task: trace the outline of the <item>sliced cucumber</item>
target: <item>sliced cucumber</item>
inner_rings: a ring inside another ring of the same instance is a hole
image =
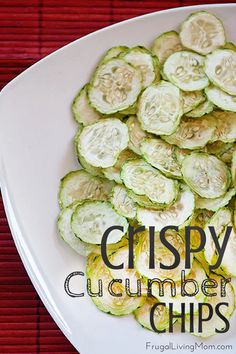
[[[100,167],[104,168],[112,166],[116,163],[118,157],[122,150],[123,150],[127,147],[129,139],[127,126],[118,119],[112,118],[107,119],[103,119],[98,122],[86,127],[84,127],[78,139],[77,148],[80,155],[91,165],[96,167]]]
[[[178,190],[178,185],[176,181],[169,179],[161,174],[161,173],[146,162],[141,159],[137,159],[126,162],[122,167],[121,172],[121,177],[126,187],[131,190],[135,193],[139,195],[143,195],[149,198],[152,202],[157,203],[161,205],[168,205],[174,202],[177,196]]]
[[[144,140],[141,145],[141,151],[146,161],[169,177],[177,178],[181,178],[182,174],[181,173],[181,169],[180,165],[177,160],[175,152],[176,148],[160,139],[149,138]]]
[[[212,141],[221,141],[225,143],[230,143],[236,141],[236,113],[232,112],[228,112],[216,111],[212,113],[214,114],[213,115],[216,120],[216,127]]]
[[[121,184],[122,184],[122,181],[120,175],[120,170],[124,162],[125,162],[129,159],[137,158],[137,155],[132,151],[128,149],[126,149],[121,152],[114,166],[103,169],[103,172],[104,176],[110,180],[114,180],[116,183]]]
[[[101,64],[96,71],[88,91],[89,99],[94,108],[101,113],[106,114],[112,114],[126,109],[134,104],[142,88],[141,76],[139,71],[122,59],[110,59],[110,60]]]
[[[213,103],[210,101],[206,100],[206,101],[202,103],[193,110],[187,113],[186,116],[194,118],[202,117],[204,115],[209,113],[213,111],[214,107]]]
[[[142,87],[145,88],[150,85],[154,82],[158,82],[160,79],[160,73],[159,64],[158,60],[156,56],[152,55],[152,53],[145,48],[140,46],[137,46],[132,48],[125,52],[122,56],[125,60],[127,62],[132,65],[137,69],[140,71],[142,78]]]
[[[106,53],[102,59],[100,63],[102,63],[114,58],[118,57],[120,54],[126,52],[129,48],[129,47],[122,45],[118,46],[115,46],[109,49]]]
[[[160,204],[152,202],[147,196],[143,195],[139,195],[130,190],[128,190],[128,194],[133,201],[140,206],[145,208],[156,209],[160,210],[161,207]]]
[[[205,257],[207,261],[210,265],[214,265],[217,256],[216,253],[215,243],[214,242],[210,232],[209,227],[210,226],[214,227],[216,234],[219,240],[221,234],[225,232],[225,228],[231,223],[232,217],[231,211],[227,208],[221,208],[215,213],[206,225],[204,230],[206,235],[206,242],[204,252]],[[224,261],[225,255],[224,256],[221,265],[222,267]],[[229,245],[228,243],[227,247],[228,249]]]
[[[171,31],[163,33],[154,40],[151,50],[158,58],[160,62],[160,64],[163,64],[168,57],[175,52],[181,51],[182,50],[182,46],[180,41],[179,34],[175,31]]]
[[[101,116],[94,108],[90,106],[88,96],[88,84],[86,84],[80,91],[78,95],[75,98],[72,104],[72,112],[76,121],[83,124],[84,126],[89,125],[98,121],[101,117]]]
[[[159,301],[167,303],[173,303],[173,309],[175,313],[181,313],[181,306],[184,302],[186,307],[185,313],[189,313],[190,309],[189,303],[193,303],[196,304],[205,302],[206,296],[202,293],[201,288],[201,284],[206,278],[206,274],[203,267],[202,268],[201,264],[194,258],[191,270],[189,274],[186,278],[186,280],[189,279],[196,281],[199,287],[199,292],[194,296],[182,296],[182,287],[181,282],[176,282],[176,295],[171,297],[171,286],[167,283],[164,284],[164,295],[162,296],[159,295],[159,286],[155,282],[152,286],[152,293]],[[189,283],[185,289],[189,294],[193,294],[195,290],[195,287],[193,283]]]
[[[128,246],[124,246],[117,249],[110,257],[110,262],[115,265],[119,264],[123,264],[124,265],[123,269],[110,269],[111,276],[115,279],[121,279],[124,287],[127,279],[129,280],[129,285],[130,291],[134,293],[137,292],[137,284],[138,280],[141,281],[141,286],[143,285],[144,286],[142,278],[135,269],[132,269],[128,268],[129,250]]]
[[[205,101],[205,96],[203,91],[182,91],[183,105],[183,113],[185,114],[193,110]]]
[[[230,173],[227,166],[220,160],[214,156],[203,153],[192,153],[183,160],[182,171],[183,177],[185,181],[190,187],[192,190],[202,197],[211,199],[220,197],[224,195],[230,184],[231,180]]]
[[[136,207],[135,203],[131,197],[129,196],[125,187],[121,185],[116,185],[112,190],[110,200],[116,212],[125,217],[130,219],[134,219],[136,215]]]
[[[192,91],[201,90],[208,86],[209,81],[204,71],[204,57],[198,54],[191,52],[185,51],[181,51],[173,54],[168,58],[164,64],[163,71],[168,80],[177,86],[181,89],[185,91]]]
[[[153,225],[157,231],[161,231],[161,229],[167,226],[172,225],[178,226],[180,229],[186,226],[190,221],[192,215],[194,211],[195,201],[194,195],[187,186],[181,184],[181,189],[177,201],[169,207],[163,210],[157,210],[147,209],[139,207],[137,209],[137,219],[141,225],[148,227]]]
[[[78,205],[77,201],[75,203],[61,210],[58,220],[57,226],[60,234],[63,240],[73,249],[79,254],[85,257],[87,256],[91,253],[99,253],[100,249],[98,246],[86,243],[81,240],[77,237],[75,235],[72,231],[71,228],[71,218],[73,213]]]
[[[150,314],[151,310],[156,303],[158,303],[157,299],[153,297],[148,297],[143,305],[134,311],[134,315],[136,320],[140,323],[141,326],[153,331],[150,321]],[[169,328],[169,312],[168,308],[162,305],[159,305],[156,309],[154,313],[154,324],[157,329],[161,331]]]
[[[203,55],[210,53],[217,48],[225,44],[225,34],[223,24],[214,14],[203,11],[199,11],[192,14],[183,22],[181,26],[180,37],[182,43],[184,47],[188,48]]]
[[[225,327],[225,323],[220,316],[218,316],[215,310],[216,306],[220,303],[224,302],[228,303],[228,307],[226,306],[221,306],[220,311],[222,316],[223,316],[229,320],[234,312],[235,306],[235,295],[233,287],[230,283],[226,283],[226,296],[222,296],[221,291],[221,282],[224,281],[224,277],[210,272],[209,278],[214,280],[218,286],[208,290],[209,293],[215,293],[217,296],[208,296],[205,302],[211,306],[213,310],[213,315],[211,319],[202,323],[203,329],[202,327],[202,332],[199,332],[199,319],[198,314],[195,315],[193,323],[189,316],[186,316],[185,320],[186,326],[186,330],[190,332],[190,325],[194,327],[194,332],[192,333],[196,336],[206,338],[218,334],[214,331],[219,330],[223,330]],[[203,309],[202,318],[207,318],[209,315],[209,308],[204,306]]]
[[[236,97],[228,94],[219,88],[216,88],[218,87],[212,85],[206,88],[205,91],[207,97],[213,104],[222,109],[228,111],[236,112]]]
[[[130,116],[127,121],[126,123],[128,128],[129,136],[129,140],[128,147],[134,152],[139,155],[141,155],[141,153],[140,146],[143,140],[149,136],[149,134],[142,129],[137,117],[133,116]]]
[[[89,261],[87,268],[87,276],[91,281],[91,285],[94,286],[93,284],[97,284],[99,278],[102,280],[103,292],[102,296],[91,297],[95,305],[102,311],[113,315],[120,316],[127,315],[131,313],[144,303],[145,298],[141,297],[131,297],[126,294],[122,284],[117,282],[113,284],[112,289],[115,294],[123,294],[119,297],[111,295],[108,290],[111,283],[114,279],[111,275],[110,271],[105,265],[100,255],[91,262],[91,265]]]
[[[174,133],[168,136],[162,136],[162,138],[170,144],[175,144],[180,148],[189,149],[193,149],[191,150],[203,148],[213,137],[215,129],[215,119],[211,114],[198,118],[190,118],[182,117],[180,124],[177,129]]]
[[[83,201],[87,199],[98,200],[107,200],[113,186],[113,185],[110,181],[93,176],[87,172],[83,170],[79,170],[77,171],[73,171],[69,173],[61,179],[60,187],[59,192],[59,203],[61,208],[64,208],[76,201]]]
[[[219,156],[222,161],[228,164],[232,163],[233,155],[236,150],[236,144],[234,143],[235,144],[230,144],[231,146]]]
[[[231,95],[236,95],[236,81],[235,77],[236,63],[236,52],[231,50],[223,49],[216,49],[213,53],[208,55],[205,62],[205,71],[208,77],[212,83],[227,93]]]
[[[163,134],[169,135],[175,131],[179,123],[180,119],[182,115],[182,98],[180,90],[175,86],[168,82],[162,81],[156,85],[152,85],[145,89],[140,98],[138,110],[138,118],[140,122],[143,129],[147,131],[158,135]]]
[[[76,236],[85,242],[93,244],[100,244],[104,233],[108,228],[117,225],[123,227],[123,231],[118,230],[114,230],[110,232],[107,243],[109,244],[116,243],[121,240],[122,237],[126,232],[128,228],[128,224],[126,219],[114,211],[110,203],[106,202],[98,201],[85,201],[82,205],[78,205],[73,214],[71,220],[71,226],[72,230]]]
[[[169,249],[162,244],[158,233],[155,234],[155,268],[153,269],[149,267],[149,259],[148,255],[150,254],[149,247],[149,237],[148,233],[144,233],[140,239],[136,247],[135,254],[135,262],[136,268],[139,273],[145,277],[150,279],[157,278],[163,280],[167,278],[172,280],[177,281],[181,280],[181,272],[185,267],[185,243],[181,235],[173,231],[168,230],[165,235],[165,239],[177,249],[180,255],[180,262],[178,266],[172,269],[162,269],[159,264],[169,265],[173,264],[174,260],[174,256]],[[190,269],[186,270],[186,275],[190,273]]]
[[[230,189],[222,196],[214,199],[202,198],[198,196],[196,198],[196,208],[199,209],[205,209],[213,211],[216,211],[221,208],[227,205],[232,198],[236,193],[235,188],[231,188],[233,189]]]
[[[232,178],[233,183],[235,188],[236,188],[236,149],[233,153],[232,160],[231,170]]]

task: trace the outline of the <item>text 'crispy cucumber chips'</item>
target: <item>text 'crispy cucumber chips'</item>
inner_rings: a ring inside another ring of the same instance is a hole
[[[102,56],[89,82],[80,87],[71,107],[77,126],[74,141],[75,152],[80,165],[61,179],[58,195],[60,210],[57,226],[62,239],[80,256],[87,257],[87,290],[98,292],[98,296],[92,296],[92,301],[101,311],[117,316],[124,316],[133,313],[135,319],[141,326],[153,331],[159,330],[168,332],[178,320],[170,317],[173,305],[173,314],[180,315],[185,304],[185,330],[196,336],[208,337],[225,328],[226,324],[217,314],[217,305],[220,301],[229,303],[220,311],[227,322],[235,310],[235,292],[227,278],[236,277],[236,45],[226,41],[223,24],[215,15],[204,11],[192,13],[181,25],[179,33],[172,29],[164,33],[157,33],[150,49],[136,44],[131,48],[117,43]],[[220,266],[211,271],[219,256],[217,245],[223,246],[225,234],[231,232]],[[209,290],[210,297],[201,290],[204,280],[218,283],[218,287]],[[198,227],[206,234],[206,242],[199,252],[194,252],[188,256],[188,245],[196,251],[202,242]],[[106,247],[107,262],[101,245],[104,234],[111,226]],[[208,317],[210,306],[213,310],[213,317],[208,321],[203,321],[202,331],[196,331],[201,320]],[[172,268],[175,256],[168,244],[179,253],[179,264]],[[183,272],[186,282],[184,289],[193,295],[185,296],[182,284]],[[185,236],[186,227],[192,227],[190,241]],[[219,285],[225,282],[226,296],[222,296]],[[133,227],[135,231],[132,252],[130,233]],[[171,293],[170,281],[175,282],[175,293]],[[210,226],[216,230],[216,238],[214,243]],[[164,229],[166,244],[162,240]],[[169,225],[174,228],[165,230]],[[206,305],[201,310],[199,305]]]

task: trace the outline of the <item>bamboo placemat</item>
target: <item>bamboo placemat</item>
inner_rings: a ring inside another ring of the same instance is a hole
[[[133,17],[147,13],[173,7],[205,3],[204,1],[182,0],[148,0],[144,1],[128,0],[34,0],[0,0],[0,88],[28,67],[43,57],[62,46],[93,31],[117,22]],[[0,354],[9,353],[32,353],[76,353],[72,346],[57,327],[37,295],[25,271],[14,244],[7,222],[1,197],[0,198]],[[209,4],[215,1],[208,1]]]

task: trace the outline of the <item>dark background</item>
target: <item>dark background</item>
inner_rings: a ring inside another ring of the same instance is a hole
[[[53,51],[66,44],[89,33],[114,23],[133,17],[147,13],[174,7],[199,4],[204,4],[204,1],[186,0],[188,1],[166,0],[147,1],[105,0],[0,0],[0,89],[21,72],[34,63]],[[58,328],[44,307],[33,287],[26,273],[16,250],[8,225],[0,195],[0,354],[9,353],[19,354],[36,353],[77,353]],[[220,3],[229,2],[233,3],[236,1],[224,1]],[[206,3],[214,3],[213,0]]]

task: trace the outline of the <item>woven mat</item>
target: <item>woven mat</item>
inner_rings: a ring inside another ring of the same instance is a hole
[[[204,3],[204,1],[162,0],[151,1],[99,0],[0,0],[0,88],[32,64],[53,51],[71,41],[110,24],[136,16],[155,11],[173,7]],[[0,198],[0,338],[0,353],[25,353],[76,353],[72,346],[63,335],[50,316],[35,291],[26,273],[16,250],[7,222],[1,197]],[[215,1],[206,1],[210,3]]]

